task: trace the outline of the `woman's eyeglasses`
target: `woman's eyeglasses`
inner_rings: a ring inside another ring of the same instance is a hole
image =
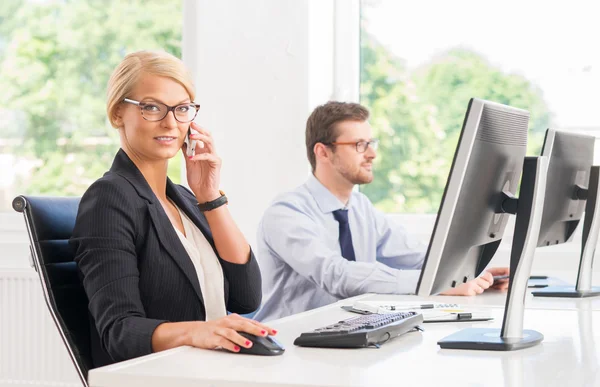
[[[175,106],[169,106],[159,102],[143,102],[137,101],[126,98],[122,101],[124,102],[136,105],[140,107],[141,114],[146,121],[162,121],[170,111],[173,111],[174,117],[178,122],[185,123],[193,121],[197,114],[200,108],[200,104],[186,103]]]

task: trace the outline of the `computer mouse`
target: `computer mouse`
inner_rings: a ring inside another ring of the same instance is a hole
[[[237,332],[242,336],[249,340],[254,344],[249,348],[247,348],[240,346],[240,351],[237,353],[247,354],[267,356],[274,356],[283,354],[285,348],[276,340],[270,336],[262,337],[264,336],[256,336],[252,334],[245,332]]]

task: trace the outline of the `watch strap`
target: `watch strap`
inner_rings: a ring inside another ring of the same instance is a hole
[[[222,206],[228,203],[228,200],[224,193],[225,192],[220,191],[221,195],[221,196],[214,200],[208,202],[202,203],[198,203],[198,205],[199,209],[203,212],[210,211]]]

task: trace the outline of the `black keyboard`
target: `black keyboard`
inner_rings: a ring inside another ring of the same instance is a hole
[[[315,330],[311,332],[303,333],[294,341],[294,345],[310,347],[349,348],[356,348],[373,346],[377,347],[393,338],[403,334],[414,329],[418,329],[418,325],[423,322],[423,317],[421,313],[408,311],[403,312],[384,314],[371,314],[347,319]]]

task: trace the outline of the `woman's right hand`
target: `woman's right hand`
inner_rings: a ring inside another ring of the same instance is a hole
[[[241,347],[250,348],[254,343],[237,333],[243,331],[258,336],[276,335],[277,331],[254,320],[242,317],[237,314],[231,314],[223,318],[211,321],[199,321],[189,333],[190,337],[191,345],[195,347],[208,349],[223,348],[232,352],[239,352]]]

